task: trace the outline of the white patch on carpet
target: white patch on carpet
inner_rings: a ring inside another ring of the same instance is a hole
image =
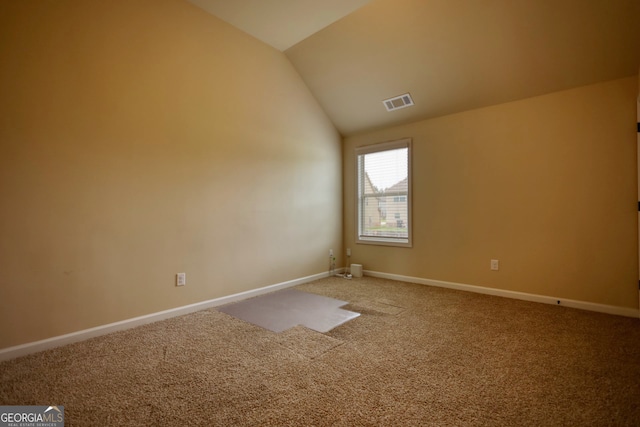
[[[318,332],[325,333],[342,324],[359,316],[361,314],[339,308],[349,303],[348,302],[292,289],[286,289],[220,307],[219,311],[274,332],[280,332],[296,326],[301,325]]]

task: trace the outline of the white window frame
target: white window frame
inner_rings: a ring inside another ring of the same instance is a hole
[[[356,244],[365,244],[404,247],[412,247],[412,138],[405,138],[398,140],[359,147],[355,148],[355,171],[356,177],[355,181],[356,189],[356,217],[355,222]],[[369,236],[362,235],[362,231],[363,221],[367,222],[363,217],[364,212],[362,204],[362,193],[360,177],[364,175],[361,170],[360,156],[378,152],[398,149],[401,148],[408,148],[407,167],[407,230],[408,234],[407,238],[401,237]]]

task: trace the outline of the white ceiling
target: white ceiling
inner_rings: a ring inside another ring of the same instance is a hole
[[[188,0],[194,4],[232,25],[259,39],[281,51],[285,50],[364,5],[372,0]]]
[[[284,52],[342,135],[350,135],[369,130],[483,107],[638,74],[640,63],[640,0],[272,0],[188,0]],[[381,100],[408,92],[413,96],[415,106],[387,113]]]

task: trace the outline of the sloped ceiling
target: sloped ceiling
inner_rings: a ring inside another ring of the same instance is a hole
[[[374,0],[286,49],[285,53],[341,133],[346,136],[373,129],[497,104],[607,80],[636,75],[640,66],[640,0]],[[381,100],[406,92],[412,95],[415,106],[387,113]],[[278,1],[263,1],[263,7],[277,7]],[[280,22],[280,29],[286,29],[287,25]]]
[[[371,1],[372,0],[188,0],[197,6],[279,50],[283,51]]]

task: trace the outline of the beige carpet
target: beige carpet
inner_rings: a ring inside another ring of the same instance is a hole
[[[510,426],[640,426],[640,320],[373,278],[354,279],[328,278],[296,288],[350,302],[343,308],[363,314],[325,334],[299,326],[277,334],[211,309],[20,358],[0,364],[0,405],[65,405],[66,426]]]

